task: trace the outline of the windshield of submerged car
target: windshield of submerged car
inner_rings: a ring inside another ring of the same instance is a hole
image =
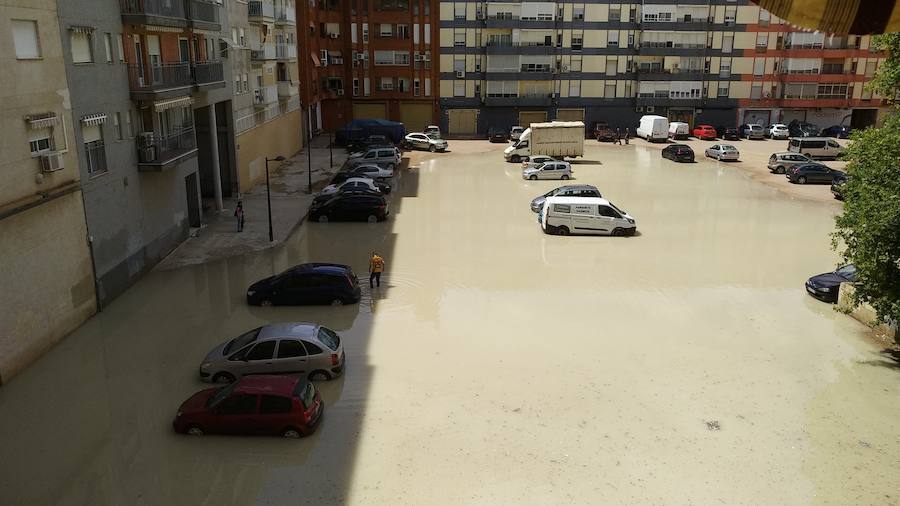
[[[852,281],[855,281],[856,277],[857,270],[855,266],[851,264],[848,264],[836,270],[835,273]]]
[[[207,399],[206,403],[206,407],[209,408],[213,407],[229,396],[237,386],[237,382],[235,382],[221,388]]]
[[[261,326],[248,332],[230,341],[223,350],[223,354],[228,355],[231,351],[239,349],[256,340],[257,337],[261,330]]]

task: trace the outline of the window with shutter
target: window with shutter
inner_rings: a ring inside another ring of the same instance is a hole
[[[11,20],[12,30],[16,56],[17,59],[35,59],[41,57],[37,26],[37,22],[32,20]]]
[[[86,31],[76,31],[72,30],[70,35],[72,58],[73,63],[93,63],[93,58],[91,44],[91,33]]]

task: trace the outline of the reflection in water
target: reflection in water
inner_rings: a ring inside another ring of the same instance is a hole
[[[656,149],[597,147],[588,143],[586,156],[602,164],[579,164],[577,176],[637,218],[640,236],[629,238],[544,236],[527,204],[561,182],[521,180],[519,165],[503,163],[499,150],[467,155],[461,147],[451,158],[422,153],[397,183],[387,224],[310,223],[276,249],[184,269],[154,272],[0,391],[0,500],[4,504],[114,504],[483,503],[487,504],[584,502],[584,497],[603,497],[606,503],[805,504],[826,496],[837,504],[878,503],[895,491],[889,470],[897,461],[895,420],[899,419],[897,371],[867,365],[873,351],[859,339],[862,327],[802,293],[805,277],[833,266],[836,259],[827,247],[833,218],[815,204],[787,199],[728,168],[704,161],[684,167],[661,160]],[[171,418],[182,399],[205,386],[196,376],[199,363],[211,347],[252,327],[279,321],[316,321],[342,332],[348,367],[342,379],[318,384],[327,406],[321,429],[307,440],[225,437],[192,438],[171,433]],[[363,302],[345,307],[250,308],[243,302],[248,284],[306,260],[348,263],[362,278]],[[375,249],[388,261],[381,289],[368,289],[367,260]],[[709,420],[719,421],[721,431],[706,430]],[[874,472],[848,473],[856,464]]]

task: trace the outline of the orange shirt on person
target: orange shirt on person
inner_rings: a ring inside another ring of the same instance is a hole
[[[373,255],[370,261],[370,272],[379,273],[383,272],[384,268],[384,261],[381,257],[377,255]]]

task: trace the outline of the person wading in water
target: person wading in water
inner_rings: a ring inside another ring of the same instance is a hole
[[[380,278],[385,266],[383,258],[373,251],[369,264],[370,280],[370,288],[374,288],[376,285],[380,288]]]

